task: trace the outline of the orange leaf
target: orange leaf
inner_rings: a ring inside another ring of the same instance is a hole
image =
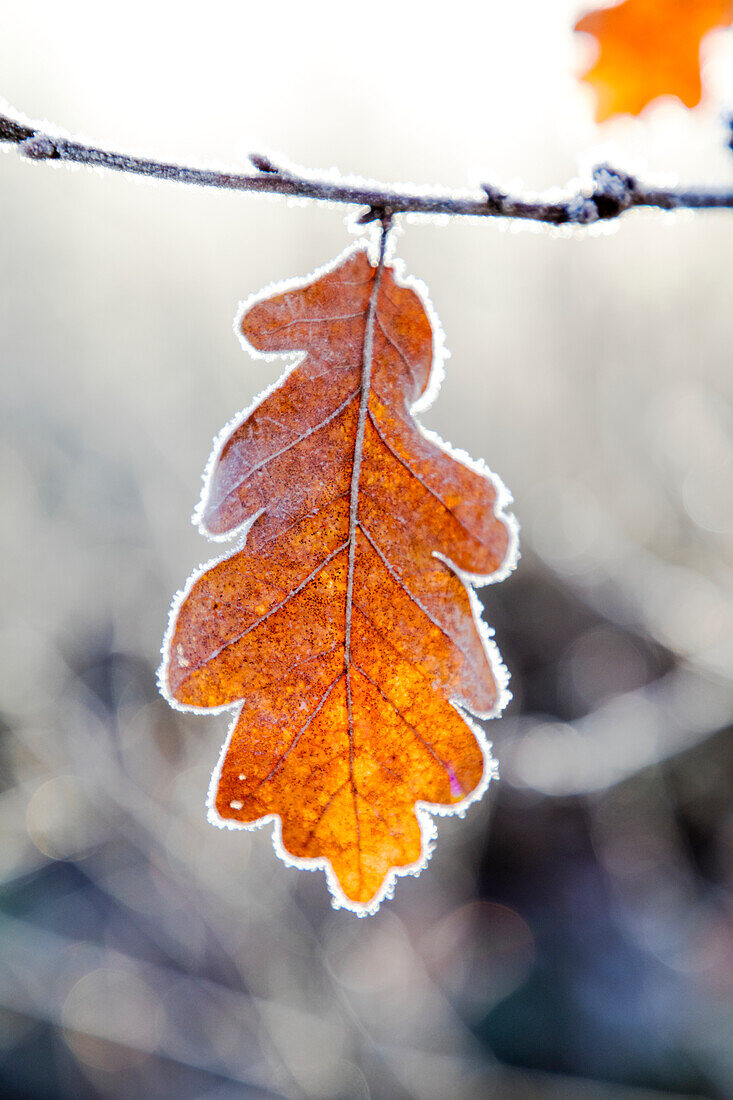
[[[430,812],[455,812],[480,796],[493,773],[489,747],[462,710],[489,718],[505,703],[505,674],[479,613],[471,585],[498,579],[515,564],[515,523],[501,511],[509,496],[497,480],[420,428],[410,411],[437,387],[431,324],[420,296],[388,267],[372,266],[364,247],[356,247],[316,277],[245,305],[240,324],[247,343],[256,353],[300,353],[278,384],[226,429],[215,448],[198,516],[202,531],[213,538],[243,535],[236,551],[196,572],[173,606],[160,681],[170,701],[184,709],[225,709],[241,703],[211,783],[209,820],[228,827],[247,827],[275,818],[275,848],[286,863],[325,868],[335,901],[359,912],[373,911],[399,874],[417,871],[427,861],[433,829]]]
[[[659,95],[676,95],[688,107],[695,107],[701,100],[700,43],[704,35],[714,28],[724,26],[733,19],[732,0],[627,0],[617,6],[591,11],[577,22],[574,29],[594,36],[598,40],[599,56],[582,78],[595,89],[597,97],[596,119],[600,122],[618,114],[627,113],[638,115],[645,106]]]

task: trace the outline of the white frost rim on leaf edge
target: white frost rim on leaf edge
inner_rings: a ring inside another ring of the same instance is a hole
[[[253,358],[268,361],[289,359],[281,376],[262,391],[218,432],[204,474],[201,498],[192,518],[200,533],[212,542],[238,541],[229,552],[198,566],[172,600],[168,625],[161,648],[162,660],[157,673],[158,689],[170,705],[178,711],[212,715],[230,711],[235,713],[212,775],[206,801],[208,822],[220,828],[254,831],[273,823],[272,840],[275,852],[286,866],[313,871],[324,870],[334,909],[344,908],[362,917],[375,913],[385,899],[392,898],[398,878],[408,875],[418,876],[428,863],[436,844],[437,826],[433,816],[464,816],[469,806],[482,798],[492,779],[498,778],[498,765],[491,752],[492,745],[466,708],[454,699],[449,702],[473,733],[485,760],[481,782],[463,801],[451,805],[415,802],[415,812],[421,835],[421,857],[411,864],[389,870],[377,895],[367,904],[354,902],[344,894],[327,857],[303,858],[289,854],[282,843],[280,814],[269,814],[251,823],[222,818],[216,809],[215,800],[225,758],[243,706],[243,701],[205,708],[181,704],[168,692],[167,681],[172,637],[180,608],[198,580],[208,571],[239,552],[246,543],[248,532],[265,509],[261,509],[238,527],[222,535],[212,535],[204,526],[203,517],[215,469],[226,440],[252,413],[304,360],[308,352],[283,353],[258,351],[242,335],[241,320],[251,307],[276,295],[304,287],[330,273],[360,251],[366,251],[373,267],[378,261],[379,240],[378,223],[367,227],[368,237],[349,246],[333,260],[305,276],[274,282],[241,302],[234,321],[234,331],[244,350]],[[472,459],[465,451],[456,448],[422,425],[415,414],[428,409],[437,396],[445,373],[444,362],[448,355],[444,333],[427,288],[423,281],[405,273],[403,261],[393,258],[394,241],[384,261],[390,265],[396,283],[416,293],[426,311],[433,333],[433,358],[426,392],[408,409],[422,435],[449,456],[490,482],[496,491],[494,515],[506,525],[510,540],[503,563],[494,573],[485,576],[465,573],[437,551],[433,554],[446,563],[465,585],[473,619],[498,689],[496,703],[490,712],[473,715],[486,720],[500,715],[512,697],[508,689],[509,673],[503,662],[489,625],[484,621],[475,588],[503,580],[517,566],[519,526],[513,514],[506,510],[514,499],[500,478],[481,460]]]

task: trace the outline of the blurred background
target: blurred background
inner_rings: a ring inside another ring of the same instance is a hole
[[[178,715],[156,693],[155,672],[172,594],[212,551],[189,523],[213,435],[281,370],[244,356],[231,330],[238,301],[274,280],[308,273],[350,244],[342,209],[187,188],[22,161],[13,149],[0,159],[1,599],[0,633],[0,1092],[6,1098],[494,1098],[722,1097],[733,1095],[733,819],[731,812],[733,685],[733,393],[731,378],[733,215],[633,213],[602,234],[563,235],[478,221],[408,224],[397,245],[409,271],[428,283],[452,352],[442,393],[423,421],[456,445],[484,458],[514,492],[524,555],[512,578],[483,592],[486,614],[512,675],[513,704],[489,727],[503,776],[464,820],[442,820],[431,866],[366,921],[331,909],[323,875],[288,870],[275,858],[267,833],[225,833],[206,824],[204,798],[228,719]],[[297,3],[100,4],[0,1],[0,94],[17,109],[103,146],[196,164],[245,167],[247,151],[279,151],[307,167],[458,188],[482,181],[537,190],[563,184],[600,158],[664,181],[733,183],[733,161],[719,113],[733,105],[733,34],[715,33],[703,43],[708,106],[689,112],[670,99],[597,128],[590,95],[575,78],[593,44],[570,30],[584,5],[563,0],[486,5]]]

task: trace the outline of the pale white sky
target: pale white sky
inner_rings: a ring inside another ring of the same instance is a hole
[[[342,0],[261,2],[214,0],[204,5],[136,0],[115,6],[84,0],[26,0],[21,4],[1,0],[0,96],[32,117],[42,117],[103,144],[130,146],[161,156],[230,162],[252,149],[268,147],[313,168],[337,164],[343,170],[377,177],[461,186],[481,177],[522,178],[532,188],[562,183],[576,172],[579,156],[599,143],[614,142],[617,158],[644,159],[659,170],[704,168],[707,176],[729,170],[717,134],[716,108],[733,100],[733,34],[717,34],[708,45],[711,109],[691,115],[669,102],[641,123],[626,119],[601,128],[594,126],[589,96],[573,78],[593,44],[570,30],[576,17],[587,6],[577,0],[528,0],[519,4],[374,1],[367,6]]]

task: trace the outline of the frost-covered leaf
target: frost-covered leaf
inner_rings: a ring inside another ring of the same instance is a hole
[[[688,108],[697,105],[701,100],[700,43],[704,35],[714,28],[724,26],[733,20],[733,3],[729,0],[626,0],[616,6],[591,11],[576,23],[575,30],[591,34],[597,39],[599,51],[597,59],[582,77],[595,89],[597,100],[596,117],[599,122],[622,113],[638,114],[652,100],[663,95],[677,96]]]
[[[398,874],[419,869],[427,858],[433,828],[427,812],[454,812],[480,795],[493,772],[488,746],[461,710],[487,717],[498,713],[504,701],[504,671],[482,623],[471,585],[497,578],[514,564],[516,539],[513,521],[501,512],[508,495],[488,470],[459,457],[419,426],[410,411],[437,387],[434,336],[426,307],[415,289],[395,277],[393,267],[373,265],[365,249],[357,246],[310,280],[245,305],[240,326],[248,346],[261,354],[300,352],[282,380],[224,431],[215,449],[198,515],[202,531],[214,539],[244,534],[235,552],[197,571],[173,606],[160,684],[174,705],[194,709],[238,708],[211,784],[210,817],[216,824],[242,828],[276,817],[275,846],[284,860],[325,868],[335,901],[362,913],[374,910]]]

